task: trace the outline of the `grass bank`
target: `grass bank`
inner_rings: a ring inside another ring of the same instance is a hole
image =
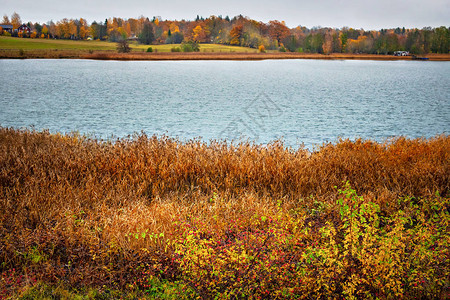
[[[344,141],[325,145],[316,152],[289,149],[276,142],[265,147],[249,144],[205,143],[195,140],[183,143],[175,139],[142,135],[113,142],[92,140],[78,135],[64,135],[0,128],[0,297],[24,298],[58,294],[64,297],[97,295],[131,298],[137,297],[196,298],[321,298],[440,298],[448,296],[450,275],[449,226],[450,138],[446,136],[409,140],[401,137],[381,144],[370,141]]]
[[[80,41],[64,40],[42,39],[30,39],[6,37],[0,37],[0,58],[33,59],[46,59],[65,58],[115,60],[251,60],[274,59],[346,59],[369,60],[411,60],[411,57],[399,57],[388,55],[350,54],[345,54],[337,53],[328,55],[318,54],[296,53],[283,53],[269,49],[266,53],[260,53],[255,49],[243,47],[213,44],[201,44],[200,48],[200,52],[192,53],[181,53],[171,52],[171,49],[180,46],[175,44],[159,45],[141,45],[136,42],[130,43],[131,53],[117,53],[116,48],[118,44],[104,41]],[[436,61],[450,61],[450,54],[431,54],[426,56],[431,60]],[[151,46],[154,52],[148,53],[145,51]]]
[[[17,50],[21,49],[25,51],[42,50],[61,50],[98,51],[116,51],[117,43],[105,41],[70,40],[50,39],[42,39],[20,38],[0,36],[0,50]],[[252,53],[258,50],[244,47],[215,44],[201,44],[201,52],[232,52],[230,53],[237,52]],[[150,47],[151,47],[158,52],[171,52],[172,48],[181,46],[178,44],[148,45],[143,45],[136,42],[130,42],[130,47],[133,52],[145,52]]]

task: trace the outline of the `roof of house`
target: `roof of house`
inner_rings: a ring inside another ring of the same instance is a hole
[[[11,29],[14,27],[12,25],[0,24],[0,28],[1,27],[4,29]]]

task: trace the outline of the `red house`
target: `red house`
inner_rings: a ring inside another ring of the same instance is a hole
[[[17,31],[19,32],[17,33],[21,33],[24,34],[22,33],[30,34],[31,30],[26,24],[22,24],[22,25],[18,27]]]

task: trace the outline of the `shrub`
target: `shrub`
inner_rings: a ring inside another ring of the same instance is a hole
[[[264,45],[260,45],[258,48],[260,53],[265,53],[266,52],[265,47]]]
[[[382,215],[378,205],[357,195],[347,182],[339,192],[340,196],[330,214],[338,215],[340,220],[318,221],[316,213],[309,215],[299,212],[295,218],[280,209],[271,216],[254,215],[250,220],[229,220],[221,234],[212,234],[211,230],[223,222],[217,218],[207,223],[196,218],[177,222],[181,238],[175,242],[177,260],[181,269],[182,279],[202,298],[294,298],[298,297],[313,298],[338,298],[344,295],[347,299],[366,298],[412,298],[416,295],[423,295],[427,298],[437,298],[448,282],[445,278],[450,274],[448,267],[448,250],[450,239],[446,234],[450,219],[449,212],[443,208],[449,205],[449,200],[438,197],[430,204],[423,206],[411,206],[412,210],[400,211],[388,217]]]
[[[146,51],[147,52],[153,52],[153,48],[152,47],[148,47]]]
[[[279,49],[280,52],[286,52],[287,51],[285,47],[284,46],[283,44]]]
[[[181,48],[179,47],[172,47],[171,50],[171,52],[181,52]]]
[[[184,42],[181,44],[181,48],[183,52],[198,52],[200,51],[200,47],[198,43],[196,42],[190,41],[186,41],[188,42]]]
[[[131,49],[129,45],[129,43],[125,38],[117,43],[117,51],[120,53],[128,53],[132,50]]]

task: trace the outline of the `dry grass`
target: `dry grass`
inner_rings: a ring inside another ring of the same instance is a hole
[[[31,50],[9,49],[2,49],[0,52],[0,58],[7,59],[78,59],[90,54],[89,50],[84,50],[70,49],[66,50],[50,49],[35,49]],[[108,51],[102,51],[102,53],[108,53]],[[113,53],[110,50],[109,53]],[[92,53],[96,52],[91,51]]]
[[[356,54],[342,54],[338,53],[327,55],[319,54],[297,53],[280,53],[282,52],[266,53],[238,52],[195,52],[191,53],[165,52],[150,53],[144,52],[118,53],[113,50],[95,50],[77,49],[69,50],[47,49],[34,49],[30,50],[8,49],[2,49],[0,52],[0,58],[15,58],[24,59],[47,58],[51,59],[56,58],[71,58],[86,59],[109,60],[253,60],[276,59],[321,59],[362,60],[382,60],[389,61],[404,60],[408,61],[412,59],[411,57],[403,57],[388,55]],[[450,54],[430,54],[425,56],[431,61],[450,61]]]
[[[82,58],[93,59],[118,60],[254,60],[277,59],[318,59],[333,60],[337,59],[342,60],[385,60],[389,61],[404,60],[411,60],[411,57],[404,57],[388,55],[358,54],[344,54],[336,53],[328,55],[319,54],[297,53],[284,53],[280,52],[270,53],[231,53],[227,52],[219,53],[204,52],[196,53],[154,53],[150,54],[146,53],[135,53],[123,54],[102,52],[89,55]],[[450,61],[450,54],[431,54],[426,56],[432,61]]]
[[[96,284],[124,284],[135,274],[133,270],[142,262],[154,259],[161,261],[171,259],[164,247],[175,233],[174,220],[196,218],[211,224],[213,232],[222,232],[226,227],[210,221],[220,219],[223,224],[229,224],[238,219],[248,220],[255,214],[266,216],[276,214],[278,201],[287,212],[291,209],[311,209],[319,202],[334,204],[338,195],[334,186],[341,186],[344,181],[349,181],[359,194],[381,206],[382,213],[388,215],[402,208],[397,198],[407,196],[427,198],[439,193],[443,197],[448,197],[450,177],[450,138],[444,135],[429,139],[395,139],[383,144],[363,140],[351,141],[346,140],[324,146],[316,152],[288,149],[278,142],[265,147],[249,144],[230,145],[225,142],[212,142],[208,144],[196,140],[184,143],[167,137],[148,137],[144,135],[112,142],[103,142],[82,137],[0,128],[0,253],[1,269],[22,268],[39,273],[47,281],[67,280],[72,286]],[[155,239],[130,239],[130,235],[146,232],[164,234],[166,242]],[[31,263],[30,249],[37,249],[42,257],[40,263]],[[114,262],[114,268],[107,267]]]

